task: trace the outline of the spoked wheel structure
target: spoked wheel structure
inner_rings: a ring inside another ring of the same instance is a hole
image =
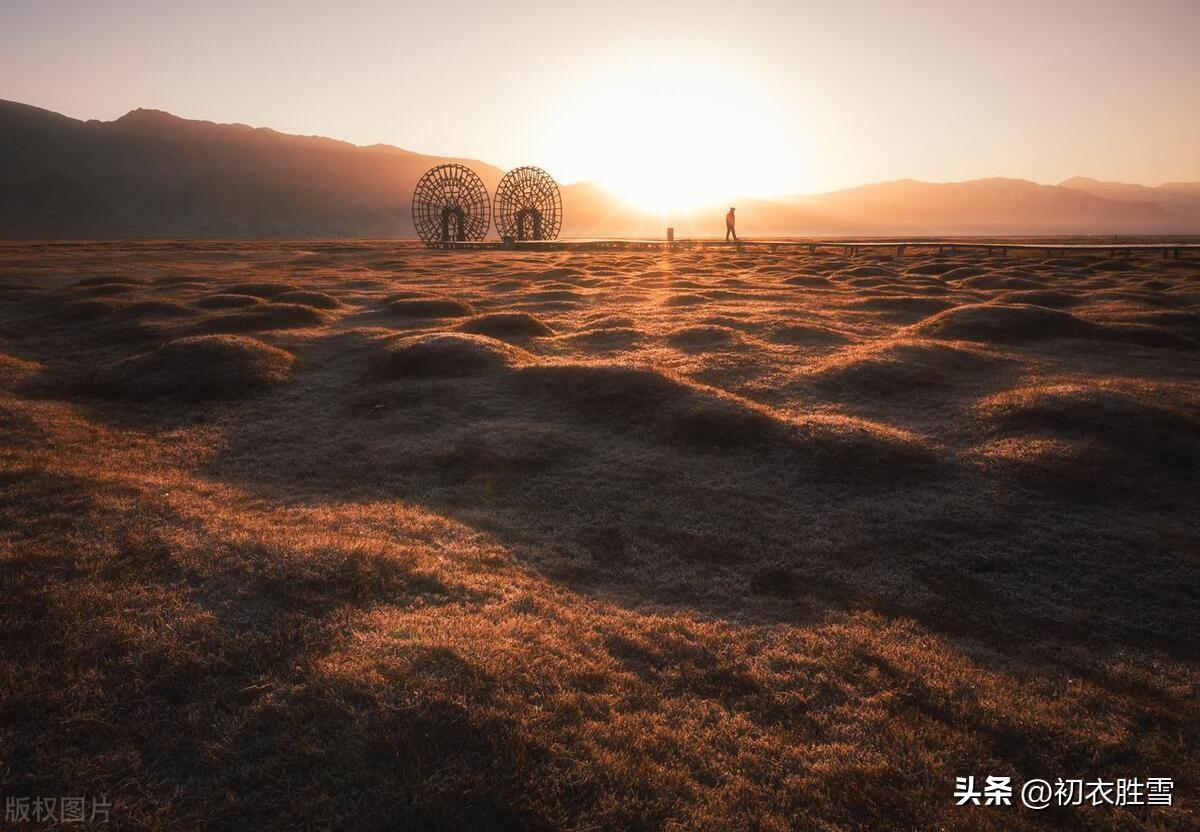
[[[507,241],[516,240],[554,240],[558,236],[562,221],[562,203],[559,189],[554,179],[542,169],[530,165],[511,170],[502,178],[497,188],[494,213],[498,232],[501,238]]]
[[[484,183],[472,170],[460,164],[448,163],[433,168],[424,174],[417,183],[412,200],[413,223],[419,237],[427,246],[435,247],[446,243],[483,240],[489,230],[491,218],[491,203]]]

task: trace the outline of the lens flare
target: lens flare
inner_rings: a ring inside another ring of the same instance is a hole
[[[737,70],[710,63],[678,59],[653,61],[613,68],[574,87],[554,109],[556,116],[547,131],[547,152],[555,157],[554,169],[596,181],[639,209],[662,213],[688,210],[740,196],[767,196],[780,193],[805,178],[808,154],[802,144],[786,134],[766,91]]]

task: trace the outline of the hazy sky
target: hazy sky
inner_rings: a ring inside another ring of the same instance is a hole
[[[380,141],[423,152],[479,158],[500,166],[539,163],[565,181],[592,177],[635,190],[639,177],[658,176],[660,188],[694,189],[697,199],[715,188],[762,194],[822,190],[903,177],[940,181],[1005,175],[1052,183],[1074,174],[1155,184],[1200,178],[1200,0],[1129,2],[865,2],[610,0],[586,3],[507,0],[404,2],[236,2],[0,0],[0,97],[42,106],[74,117],[112,119],[137,106],[164,109],[186,117],[237,122],[370,144]]]

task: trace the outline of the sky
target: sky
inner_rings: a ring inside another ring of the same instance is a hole
[[[774,0],[717,3],[677,0],[386,2],[111,0],[0,0],[0,96],[81,118],[113,119],[136,107],[162,109],[185,117],[272,127],[283,132],[329,136],[361,144],[385,143],[424,153],[482,159],[501,168],[538,164],[566,183],[591,178],[649,207],[676,208],[718,196],[811,193],[904,177],[939,182],[1007,175],[1050,184],[1075,175],[1148,184],[1200,180],[1200,0],[985,2],[846,0],[832,3]]]

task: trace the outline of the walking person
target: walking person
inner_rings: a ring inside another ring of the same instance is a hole
[[[729,242],[731,234],[734,242],[736,243],[738,238],[737,237],[735,229],[735,208],[731,206],[725,218],[727,231],[725,241]]]

